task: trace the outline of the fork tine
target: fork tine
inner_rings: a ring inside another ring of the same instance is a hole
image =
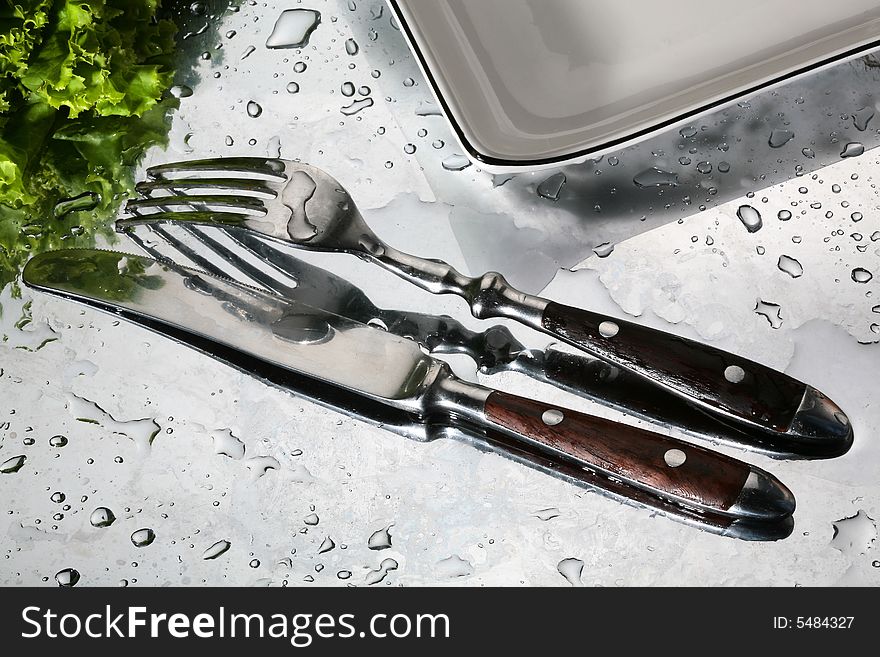
[[[217,252],[223,262],[222,266],[201,254],[176,236],[170,231],[159,225],[151,225],[146,228],[151,234],[161,240],[164,245],[174,250],[177,255],[182,255],[196,268],[208,274],[222,278],[235,280],[270,293],[274,290],[262,284],[267,277],[253,267],[253,271],[257,276],[250,275],[235,264],[238,260],[232,252]],[[143,239],[136,231],[128,231],[127,236],[153,259],[166,262],[176,263],[177,259],[173,257],[169,258],[154,245]],[[193,234],[185,226],[178,226],[191,235]],[[197,235],[193,237],[201,242]]]
[[[185,212],[189,210],[208,210],[212,208],[221,208],[236,211],[249,211],[255,214],[263,215],[267,214],[268,210],[262,200],[254,197],[230,195],[183,195],[129,200],[126,205],[126,210],[131,213],[139,214],[142,209],[153,210],[175,209]]]
[[[160,164],[147,169],[147,174],[150,178],[159,179],[177,175],[194,173],[201,174],[207,173],[216,174],[234,174],[261,175],[280,180],[286,180],[285,169],[285,163],[279,159],[271,158],[239,157],[237,158],[218,158],[184,161]]]
[[[118,219],[115,224],[117,232],[127,232],[135,226],[167,223],[178,224],[201,224],[205,225],[216,224],[239,226],[246,225],[251,217],[244,214],[229,212],[196,211],[174,212],[169,211]]]
[[[291,275],[279,269],[270,263],[265,263],[282,279],[289,282],[285,283],[250,263],[231,248],[227,246],[195,225],[180,225],[179,228],[184,231],[212,252],[220,256],[226,262],[233,266],[240,272],[258,283],[263,287],[282,296],[289,296],[298,285],[298,281]],[[227,230],[219,229],[245,252],[257,258],[256,254],[237,240]]]
[[[190,190],[204,190],[232,191],[262,195],[270,199],[277,197],[277,193],[262,181],[251,179],[225,178],[206,178],[172,179],[159,178],[149,181],[143,181],[136,184],[136,191],[144,197],[153,197],[158,192],[174,196]]]

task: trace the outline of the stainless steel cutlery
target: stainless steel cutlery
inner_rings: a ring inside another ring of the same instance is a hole
[[[492,272],[479,277],[464,276],[448,264],[403,253],[384,243],[371,231],[344,187],[327,173],[308,164],[280,159],[254,158],[223,158],[165,164],[148,169],[150,180],[137,185],[142,198],[128,202],[127,209],[136,216],[118,221],[121,229],[139,224],[182,223],[235,226],[285,245],[312,250],[351,253],[378,264],[432,293],[460,295],[467,301],[475,318],[509,318],[548,334],[638,376],[744,431],[765,433],[765,441],[788,446],[780,451],[809,454],[837,453],[851,441],[851,423],[839,407],[814,388],[760,364],[716,348],[618,319],[564,305],[514,290],[500,274]]]
[[[96,250],[68,250],[34,256],[22,275],[26,285],[103,309],[324,405],[424,441],[448,434],[565,478],[718,533],[754,540],[780,539],[791,533],[795,498],[774,476],[745,462],[668,436],[670,429],[784,458],[830,458],[847,452],[853,440],[851,424],[839,407],[816,389],[762,365],[721,350],[615,318],[567,306],[513,289],[499,273],[467,277],[443,262],[405,254],[384,243],[372,232],[342,185],[317,167],[281,159],[231,158],[164,164],[151,169],[118,225],[150,258]],[[567,343],[569,349],[529,349],[500,323],[475,332],[454,318],[378,307],[355,283],[297,257],[291,248],[349,253],[379,265],[429,292],[463,296],[475,318],[514,320]],[[650,422],[659,433],[461,381],[437,355],[454,353],[469,355],[483,372],[515,371]],[[145,224],[149,240],[137,232]]]
[[[251,371],[279,370],[299,378],[296,388],[309,394],[311,386],[329,386],[331,392],[317,393],[326,404],[333,390],[359,398],[356,409],[375,404],[406,415],[412,423],[432,428],[425,437],[439,436],[444,428],[461,431],[485,445],[531,463],[606,490],[613,495],[644,504],[726,535],[752,539],[780,538],[790,533],[794,499],[788,489],[769,473],[731,457],[652,432],[468,383],[454,377],[446,364],[424,353],[415,342],[326,311],[165,261],[106,251],[72,249],[41,254],[31,259],[22,276],[30,287],[98,307]]]
[[[851,435],[842,434],[838,443],[831,439],[808,446],[779,439],[763,431],[746,431],[723,422],[639,376],[586,354],[550,347],[543,350],[526,348],[504,325],[496,324],[480,332],[470,330],[453,317],[421,314],[377,307],[358,286],[344,278],[304,260],[249,231],[233,227],[209,228],[188,224],[174,226],[148,225],[146,239],[132,229],[127,235],[151,257],[191,263],[199,269],[220,277],[254,282],[263,289],[414,340],[433,354],[466,354],[486,374],[514,371],[660,426],[674,429],[706,440],[719,441],[761,452],[776,458],[821,458],[838,456],[849,448]]]

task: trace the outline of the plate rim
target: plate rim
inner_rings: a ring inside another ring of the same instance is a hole
[[[880,48],[880,37],[837,54],[813,62],[720,98],[642,129],[628,133],[593,146],[557,155],[524,159],[508,159],[487,154],[476,147],[444,96],[423,51],[419,46],[414,29],[406,19],[399,0],[386,0],[395,17],[408,45],[431,89],[433,95],[442,108],[446,120],[453,130],[460,144],[472,160],[488,169],[503,172],[546,169],[598,158],[606,153],[630,146],[678,125],[689,123],[698,117],[707,115],[742,98],[783,85],[792,80],[858,57]]]

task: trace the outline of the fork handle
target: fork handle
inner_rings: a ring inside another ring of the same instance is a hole
[[[663,387],[715,412],[719,411],[735,420],[783,433],[788,431],[805,396],[807,386],[785,374],[731,353],[684,338],[597,313],[549,302],[542,315],[540,328],[566,342],[654,381]]]
[[[473,315],[479,319],[502,318],[514,320],[546,333],[648,380],[736,426],[761,429],[797,445],[791,452],[815,451],[825,453],[827,444],[839,445],[851,443],[852,429],[846,415],[832,402],[814,389],[782,373],[749,360],[704,344],[622,320],[567,306],[516,290],[497,272],[489,272],[480,277],[465,276],[443,261],[426,259],[404,253],[383,244],[380,249],[360,253],[407,280],[433,293],[459,295],[469,303]]]

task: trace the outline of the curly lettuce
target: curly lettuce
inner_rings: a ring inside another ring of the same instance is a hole
[[[166,94],[172,83],[175,26],[169,21],[156,19],[161,0],[0,0],[0,289],[14,280],[29,255],[48,249],[92,243],[95,232],[106,229],[121,202],[132,190],[132,169],[146,149],[167,139],[167,112],[175,101]],[[56,217],[56,207],[82,207],[63,202],[85,194],[95,200],[83,208]]]

